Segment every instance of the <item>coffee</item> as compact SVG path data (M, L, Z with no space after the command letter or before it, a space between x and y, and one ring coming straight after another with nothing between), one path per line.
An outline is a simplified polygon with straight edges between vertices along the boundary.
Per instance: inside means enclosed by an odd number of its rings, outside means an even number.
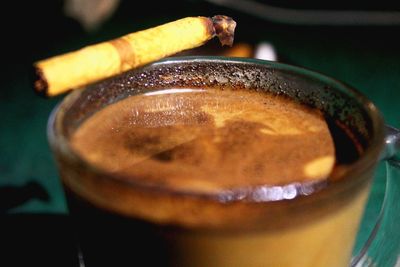
M51 118L49 124L49 140L55 155L86 266L134 266L146 262L145 266L224 267L276 266L293 267L303 266L348 267L352 249L378 157L383 145L383 123L372 104L344 85L317 73L283 64L244 59L184 58L168 60L117 76L71 94L63 102Z
M238 188L265 185L281 185L297 182L305 182L326 179L333 168L335 153L334 144L327 124L321 112L282 97L250 90L186 89L170 89L157 91L127 98L103 109L84 122L71 138L71 144L86 160L108 171L144 184L194 192L213 192Z
M343 163L348 163L358 158L360 147L344 128L318 110L299 103L286 97L245 89L230 90L218 88L173 88L162 90L157 90L129 97L106 107L85 120L71 137L71 144L74 150L88 162L128 183L139 183L146 186L187 193L218 195L226 191L240 192L232 197L239 201L271 201L291 199L297 196L295 191L286 189L311 184L326 185L332 174ZM361 203L366 200L363 194L339 212L333 212L316 221L304 210L305 223L289 226L278 217L272 216L265 225L266 230L229 232L224 233L223 226L209 229L209 222L225 225L232 219L211 209L209 218L196 216L196 209L201 209L203 204L188 203L188 212L181 214L170 208L149 209L149 201L125 203L127 207L135 205L129 219L100 212L93 212L94 207L82 209L82 201L73 194L69 196L73 207L79 206L85 227L81 231L90 245L83 248L88 266L114 262L117 257L120 264L132 257L143 260L152 265L161 266L279 266L309 266L345 266L350 254L343 255L342 250L350 251L356 229L356 223L343 232L343 224L350 225L345 217L362 212ZM99 246L94 241L99 232L93 233L93 224L103 223L101 238L107 244L119 243L121 239L132 239L129 247L119 246L113 250L103 244ZM334 245L325 250L318 248L324 244L323 237L336 232L342 233ZM283 205L279 213L290 219L290 208ZM187 224L174 224L175 220L183 216L187 217ZM101 257L100 262L93 256L100 251L110 257ZM140 258L149 252L158 255L152 259ZM289 245L304 244L295 249L284 250ZM209 230L193 231L193 226ZM251 255L240 251L260 251ZM303 194L313 194L312 190L306 190ZM154 196L154 203L163 203L158 199ZM119 196L125 194L113 188ZM163 196L166 202L170 201L167 196Z

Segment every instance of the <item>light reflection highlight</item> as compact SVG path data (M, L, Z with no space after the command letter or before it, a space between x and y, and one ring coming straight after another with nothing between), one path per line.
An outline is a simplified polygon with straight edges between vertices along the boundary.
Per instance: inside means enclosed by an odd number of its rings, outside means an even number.
M327 186L326 185L327 181L325 180L315 180L317 181L305 182L302 183L298 182L285 185L277 186L266 185L262 186L245 188L237 189L227 190L218 196L219 201L225 203L229 202L242 200L246 201L261 202L269 202L285 200L290 200L300 196L306 196L316 192Z

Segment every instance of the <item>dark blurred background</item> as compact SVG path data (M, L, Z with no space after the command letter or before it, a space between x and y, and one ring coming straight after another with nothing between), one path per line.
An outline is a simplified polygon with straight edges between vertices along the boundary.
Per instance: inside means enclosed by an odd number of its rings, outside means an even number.
M33 263L44 265L78 266L73 236L68 227L67 209L58 175L46 140L46 123L51 110L64 96L47 99L35 95L31 86L30 73L33 62L78 48L188 16L209 16L224 14L233 17L237 23L235 42L247 43L253 46L265 42L273 46L280 61L316 70L348 83L368 96L381 110L388 123L400 128L400 48L400 19L399 6L391 1L368 2L354 1L261 1L225 0L203 1L198 0L166 1L100 1L96 7L96 0L79 1L43 0L39 1L8 1L2 4L1 28L2 44L0 91L0 215L3 245L8 244L0 260L0 266L22 266L22 262L27 259ZM360 241L373 225L369 223L379 210L380 201L372 199L369 203L368 210L364 218L365 233L361 233ZM382 195L383 186L378 179L373 188L378 197ZM385 176L384 169L380 166L376 177ZM7 256L13 259L13 264L3 265L2 261L7 262Z

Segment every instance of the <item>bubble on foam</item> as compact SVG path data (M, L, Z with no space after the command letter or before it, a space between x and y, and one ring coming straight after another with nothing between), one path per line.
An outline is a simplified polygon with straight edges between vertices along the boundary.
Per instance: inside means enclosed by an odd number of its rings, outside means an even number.
M297 182L279 186L266 185L264 186L244 188L228 190L224 191L219 197L220 202L229 202L241 200L249 201L264 202L287 200L293 199L299 196L304 196L309 195L318 191L326 187L326 180L312 180L314 181L302 182L303 183Z
M271 201L276 201L284 199L283 196L283 188L279 186L264 186L254 190L252 194L252 199L258 202Z
M284 199L294 199L297 195L297 190L296 185L292 184L288 184L290 185L285 186L282 191L283 191L282 195Z

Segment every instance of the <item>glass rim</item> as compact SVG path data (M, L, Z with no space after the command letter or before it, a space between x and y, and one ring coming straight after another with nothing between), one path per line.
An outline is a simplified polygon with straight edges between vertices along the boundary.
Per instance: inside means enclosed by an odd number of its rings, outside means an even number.
M354 182L346 177L362 174L379 161L379 157L383 150L384 144L384 121L379 109L366 96L356 89L339 80L314 70L285 63L251 58L242 58L215 56L180 56L178 57L170 57L142 67L142 68L155 67L173 64L198 63L248 64L253 65L269 66L274 69L290 71L297 75L302 75L332 85L331 90L338 90L350 96L362 106L371 121L372 137L368 146L360 158L346 167L348 167L346 172L338 176L337 182L322 189L333 190L335 195L354 187ZM47 131L48 141L52 150L56 150L65 158L85 167L92 172L111 179L114 182L130 187L140 188L152 192L161 192L171 195L175 195L192 197L209 200L214 200L225 203L239 200L231 196L234 189L225 190L209 193L167 188L158 186L145 184L129 179L123 179L123 176L110 173L85 160L75 152L69 145L67 137L63 136L57 128L63 118L63 108L66 108L78 98L84 89L84 88L75 90L69 94L57 104L50 114L47 125ZM262 185L260 186L252 187L251 190L259 188L270 188L277 185ZM275 202L276 200L255 201L255 200L247 202ZM311 183L305 186L315 187L320 185L315 183ZM294 185L292 184L283 185L278 187ZM140 68L133 71L140 71Z

